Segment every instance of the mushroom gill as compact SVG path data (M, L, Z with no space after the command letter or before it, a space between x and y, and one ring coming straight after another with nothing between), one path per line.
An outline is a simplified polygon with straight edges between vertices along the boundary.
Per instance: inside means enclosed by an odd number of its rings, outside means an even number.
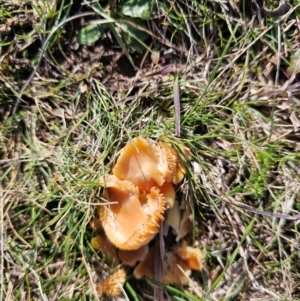
M144 260L149 251L149 246L147 245L143 245L143 246L136 250L118 250L118 253L120 258L123 263L130 266L134 266L138 261Z
M125 250L135 250L148 243L158 231L160 223L164 218L163 214L165 211L165 202L164 198L159 192L158 188L152 187L149 194L147 194L140 199L140 194L138 188L129 181L118 179L116 176L110 175L106 179L106 188L103 193L102 197L115 204L109 204L99 207L98 211L100 216L105 233L109 239L117 248Z
M178 156L176 152L173 152L173 148L170 144L162 142L158 142L157 147L157 154L159 159L159 163L158 165L161 171L164 173L165 179L168 182L174 182L174 180L176 176L176 172L177 162Z
M159 142L158 144L160 148L162 155L161 153L160 157L163 157L167 164L169 172L168 174L165 174L166 181L171 182L175 184L179 183L183 178L186 172L184 165L177 152L170 144L162 142ZM187 150L183 149L183 150L187 156L188 155Z
M130 181L140 189L140 191L144 191L149 192L152 186L160 186L164 183L164 179L156 164L157 162L157 157L151 140L139 137L138 137L127 143L122 152L115 165L113 169L113 174L120 179Z

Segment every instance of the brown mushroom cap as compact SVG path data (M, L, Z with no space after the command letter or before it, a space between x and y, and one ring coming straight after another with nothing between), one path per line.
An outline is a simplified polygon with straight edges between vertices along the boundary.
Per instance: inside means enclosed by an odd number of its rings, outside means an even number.
M157 161L156 153L151 140L139 137L138 137L127 143L122 152L115 165L113 169L113 174L120 179L130 181L140 189L140 191L144 191L149 192L152 186L160 186L164 183L164 178L159 170L156 165Z
M172 182L176 184L182 180L185 174L185 168L177 152L170 144L162 142L155 143L149 139L138 137L127 143L118 159L116 164L113 169L113 174L120 179L130 181L140 189L140 191L150 191L150 188L154 186L158 187L162 186L164 182Z
M149 251L149 246L147 245L143 245L143 246L136 250L118 250L118 253L120 258L123 263L130 266L134 266L137 262L143 260L148 253Z
M105 233L109 239L117 248L125 250L135 250L148 243L158 231L160 223L164 218L163 214L165 210L165 201L158 188L152 187L149 194L143 195L140 194L138 188L128 181L124 181L117 178L116 176L111 175L106 178L106 188L103 194L103 198L107 199L110 202L116 202L116 204L109 204L105 206L99 206L99 213Z

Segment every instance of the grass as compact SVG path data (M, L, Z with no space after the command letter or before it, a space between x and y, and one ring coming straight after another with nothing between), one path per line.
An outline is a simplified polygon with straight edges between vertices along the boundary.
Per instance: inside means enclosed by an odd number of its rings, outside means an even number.
M118 64L108 66L121 57L125 46L122 42L122 33L118 30L108 38L113 41L109 49L101 48L105 38L91 46L76 45L76 36L82 25L99 18L97 14L80 18L66 23L57 30L52 31L61 22L82 12L100 11L96 4L83 2L81 6L67 0L46 5L39 1L34 5L29 1L7 1L0 9L1 30L0 41L0 133L1 225L0 300L103 300L95 289L96 285L112 273L112 269L90 245L93 233L89 222L94 219L97 202L94 192L100 177L111 171L121 149L129 139L140 135L170 142L179 150L181 145L190 148L192 156L190 161L186 161L187 173L185 180L177 188L178 197L193 204L194 232L191 237L207 254L206 265L201 273L193 273L190 285L186 287L165 286L171 300L300 300L299 281L299 222L253 214L229 203L245 205L265 211L295 215L299 209L300 180L299 173L299 89L291 86L298 83L299 77L295 71L291 81L286 75L290 56L299 46L296 19L299 15L299 8L292 7L288 14L278 20L271 18L257 18L259 11L248 1L160 1L154 4L153 16L147 23L150 38L145 42L150 49L168 50L171 44L175 54L165 57L166 63L176 63L178 68L181 104L181 138L175 137L175 117L173 101L174 77L170 74L146 78L152 67L148 57L131 78L122 73L131 59L136 67L147 50L140 54L125 50L123 70ZM135 280L128 268L128 279L123 296L117 300L146 300L155 295L153 285L145 280ZM53 31L40 65L28 87L19 93L38 61L42 40ZM116 16L120 2L108 5L103 4L104 17L110 13ZM22 99L14 115L9 115L19 95ZM266 1L265 5L270 9L277 8L273 1Z

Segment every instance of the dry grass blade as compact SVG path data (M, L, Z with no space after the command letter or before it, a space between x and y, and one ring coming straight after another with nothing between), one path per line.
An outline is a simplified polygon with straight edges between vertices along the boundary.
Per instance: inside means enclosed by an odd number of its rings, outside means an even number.
M24 92L30 84L38 69L42 61L50 40L60 27L64 26L67 23L76 19L88 16L94 15L94 13L88 12L86 13L82 13L71 17L61 22L55 27L52 30L45 40L42 45L41 50L38 61L34 68L25 82L17 96L17 99L11 110L10 116L14 116L17 110Z
M180 137L180 127L181 121L180 98L180 91L179 80L179 76L177 72L176 72L174 76L173 96L174 101L175 115L175 135L176 137Z

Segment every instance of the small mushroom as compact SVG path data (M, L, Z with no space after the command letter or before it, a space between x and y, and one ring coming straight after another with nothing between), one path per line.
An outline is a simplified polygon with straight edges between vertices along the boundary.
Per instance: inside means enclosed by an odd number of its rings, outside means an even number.
M196 248L188 246L187 245L185 241L184 244L176 249L176 253L185 261L192 270L196 270L199 271L202 269L204 258L205 257L203 253L199 248Z
M126 280L126 271L123 269L119 269L119 270L109 277L101 284L97 287L98 291L105 294L110 297L118 297L121 293L122 287L124 284Z
M140 194L138 188L128 181L119 179L115 176L111 175L106 178L106 189L105 189L102 197L116 204L100 205L98 210L105 233L109 239L117 248L125 250L135 250L148 243L158 231L160 223L164 218L163 214L165 211L165 202L164 198L157 187L152 187L149 194Z
M185 168L177 152L170 144L162 142L157 143L145 138L137 137L126 144L113 169L113 174L120 179L130 181L140 189L140 191L144 191L148 192L153 186L159 187L163 185L164 182L172 182L176 184L181 181L185 174Z

